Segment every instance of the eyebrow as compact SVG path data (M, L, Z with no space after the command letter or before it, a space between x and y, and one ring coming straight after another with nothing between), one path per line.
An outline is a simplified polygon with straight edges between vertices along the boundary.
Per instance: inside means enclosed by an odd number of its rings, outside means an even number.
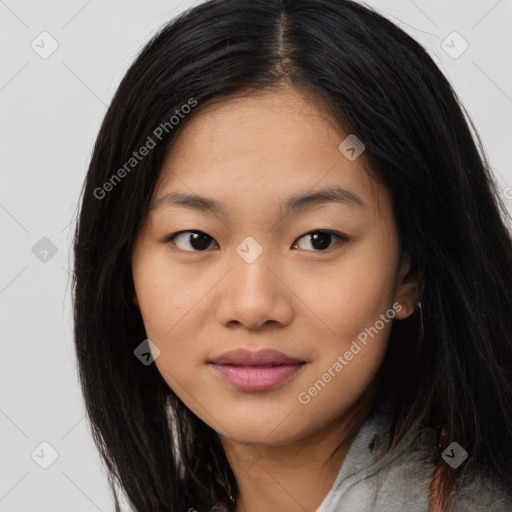
M322 204L331 203L335 203L365 208L365 204L359 196L350 190L340 187L330 187L317 191L307 193L289 198L282 206L282 214L283 216L305 210ZM151 211L166 206L179 206L199 211L210 212L214 214L221 214L228 217L229 212L225 205L216 200L195 194L188 194L177 192L172 192L166 194L154 202L150 207Z

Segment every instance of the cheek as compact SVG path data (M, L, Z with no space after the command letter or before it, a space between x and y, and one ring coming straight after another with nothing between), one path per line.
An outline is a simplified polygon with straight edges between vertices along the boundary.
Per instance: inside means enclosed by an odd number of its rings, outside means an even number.
M322 322L317 322L324 334L337 345L348 343L360 333L375 323L392 305L394 292L395 260L388 252L378 252L371 246L347 255L336 267L330 268L326 274L313 272L305 273L301 280L301 289L298 294L305 298L305 302Z
M167 340L172 336L174 326L183 315L187 305L180 291L182 287L178 278L167 273L166 266L162 263L162 258L150 251L136 254L133 259L132 271L135 290L137 297L139 309L142 317L147 337L159 348L160 354L157 361L164 356L169 344Z
M317 348L317 358L306 381L302 381L295 399L299 405L303 417L309 418L310 423L308 427L312 431L333 420L354 405L361 397L370 384L382 363L386 350L394 313L391 307L393 299L393 272L383 272L379 264L370 260L364 261L361 257L358 264L351 265L350 270L339 269L335 277L315 292L313 286L307 296L312 304L321 305L318 314L329 328L326 336L319 337Z
M327 276L303 279L304 295L321 322L315 322L317 326L324 326L316 349L318 358L312 368L312 378L302 386L302 403L312 416L325 419L327 415L336 414L353 404L369 385L381 364L387 348L387 343L394 316L393 301L396 255L391 245L384 248L384 243L375 243L359 249L350 254Z
M180 389L195 390L200 384L196 371L204 365L203 355L204 351L203 341L206 337L202 332L207 326L207 317L210 310L207 306L208 292L218 280L218 275L213 275L208 278L199 278L197 271L192 264L179 267L170 264L165 249L151 248L133 259L134 263L132 268L134 284L147 337L157 346L160 352L154 363L164 379L180 398L186 402L186 398Z
M154 338L164 341L166 335L176 322L187 313L198 299L199 290L191 286L184 273L175 271L168 263L162 251L147 251L138 258L134 258L133 273L134 284L141 312L148 336L151 334Z
M201 379L197 378L198 372L203 363L198 356L202 348L199 344L200 337L198 327L201 323L194 320L200 311L200 300L206 290L200 290L177 272L170 272L169 267L161 257L145 255L139 266L135 266L133 270L134 283L147 337L158 347L159 353L154 362L163 379L179 398L195 413L202 413L193 409L196 401L193 397L203 395L204 391ZM211 418L204 421L212 422Z

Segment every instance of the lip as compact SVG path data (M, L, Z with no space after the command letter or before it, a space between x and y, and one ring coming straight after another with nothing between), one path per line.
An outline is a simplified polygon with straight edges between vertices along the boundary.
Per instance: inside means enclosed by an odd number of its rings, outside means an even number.
M267 365L290 364L295 364L305 362L282 353L276 350L270 349L262 349L257 351L253 351L242 349L237 349L226 352L209 362L224 365L228 364L238 366L258 366Z
M247 350L238 350L228 351L212 361L208 361L211 367L227 382L234 387L242 391L265 391L273 389L295 376L306 362L286 355L273 349L265 349L254 352Z

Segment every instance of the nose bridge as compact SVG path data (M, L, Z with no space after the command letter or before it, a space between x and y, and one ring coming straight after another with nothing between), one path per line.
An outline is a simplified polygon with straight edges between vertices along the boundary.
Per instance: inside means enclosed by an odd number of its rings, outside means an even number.
M251 328L255 328L269 321L281 323L286 323L291 319L292 307L285 287L269 268L275 261L269 247L265 248L251 237L247 237L237 247L231 259L232 270L229 274L221 295L217 310L218 320L225 324L235 321Z
M272 282L272 274L268 268L271 258L271 250L268 246L264 249L253 237L248 237L238 245L232 259L234 266L231 285L234 299L240 304L250 308L262 307L263 303L269 305L274 295L275 283Z

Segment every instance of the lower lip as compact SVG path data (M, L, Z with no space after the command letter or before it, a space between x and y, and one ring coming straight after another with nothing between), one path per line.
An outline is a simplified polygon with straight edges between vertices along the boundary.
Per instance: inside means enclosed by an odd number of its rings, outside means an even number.
M236 388L243 391L265 391L273 389L283 382L295 376L304 364L289 364L277 365L272 367L240 366L212 364L212 366L221 376L225 380Z

